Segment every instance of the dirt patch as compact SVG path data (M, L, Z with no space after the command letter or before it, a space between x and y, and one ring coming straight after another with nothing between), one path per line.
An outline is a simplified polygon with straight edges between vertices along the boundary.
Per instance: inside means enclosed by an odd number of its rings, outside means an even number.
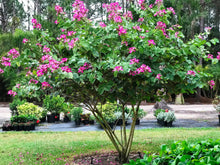
M103 153L99 153L90 155L81 155L77 157L74 157L74 160L69 164L72 165L88 165L92 164L97 165L122 165L119 163L118 154L117 152L110 151L112 152ZM142 155L139 151L138 153L131 153L129 157L129 160L135 160L139 158L143 158L143 153Z

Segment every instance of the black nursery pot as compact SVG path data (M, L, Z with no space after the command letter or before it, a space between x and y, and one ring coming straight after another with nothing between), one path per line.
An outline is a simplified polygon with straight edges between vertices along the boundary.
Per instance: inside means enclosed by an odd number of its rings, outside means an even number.
M172 127L172 123L174 122L170 121L172 122L165 122L165 126L170 127Z
M55 123L55 114L51 114L47 115L47 122L50 123Z
M75 126L80 126L81 122L80 120L75 120Z
M70 120L68 116L64 116L64 117L63 121L66 123L71 121Z
M218 115L219 121L219 126L220 124L220 115Z
M40 117L40 122L46 122L46 116L45 116L41 118Z

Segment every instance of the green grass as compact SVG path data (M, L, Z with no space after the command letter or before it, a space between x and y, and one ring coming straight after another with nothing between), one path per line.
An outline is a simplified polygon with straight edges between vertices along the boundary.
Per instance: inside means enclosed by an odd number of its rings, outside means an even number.
M0 133L0 165L6 165L11 163L15 164L19 164L21 162L26 165L39 164L42 162L42 164L64 164L72 160L74 156L79 156L82 154L92 154L97 152L101 153L104 152L108 152L115 149L114 148L103 131L99 131L95 132L14 132ZM213 139L218 139L220 136L220 128L157 128L159 129L154 129L136 130L132 150L132 152L140 151L141 152L145 150L152 152L158 152L161 144L166 144L171 145L174 141L181 140L187 140L191 142L194 142L198 140Z

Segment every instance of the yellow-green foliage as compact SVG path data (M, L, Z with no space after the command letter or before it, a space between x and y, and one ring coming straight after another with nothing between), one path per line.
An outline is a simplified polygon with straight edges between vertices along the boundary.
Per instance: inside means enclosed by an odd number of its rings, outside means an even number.
M29 103L27 102L23 104L18 106L17 108L19 115L35 115L38 119L42 117L43 112L43 108L39 107L39 106L32 104L34 103Z

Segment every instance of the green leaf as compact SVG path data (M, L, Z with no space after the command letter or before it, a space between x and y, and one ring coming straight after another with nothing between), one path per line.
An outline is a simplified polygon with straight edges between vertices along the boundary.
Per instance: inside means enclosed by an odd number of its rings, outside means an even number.
M209 47L211 47L211 43L210 42L206 42L206 45Z

